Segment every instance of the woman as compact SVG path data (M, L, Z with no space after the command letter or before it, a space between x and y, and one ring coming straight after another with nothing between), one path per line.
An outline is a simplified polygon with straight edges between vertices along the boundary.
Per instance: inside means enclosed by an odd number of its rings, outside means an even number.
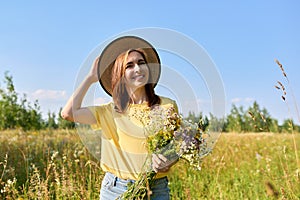
M160 75L160 59L155 49L146 41L140 38L133 36L125 36L112 41L103 51L99 58L95 60L89 73L68 101L61 113L62 117L67 120L84 124L89 124L95 129L102 129L101 150L101 167L106 173L102 183L100 194L100 199L116 199L127 190L127 183L136 181L138 176L142 169L148 154L145 144L146 138L143 119L147 119L150 110L157 105L167 108L173 108L177 111L176 103L170 99L156 95L154 90ZM163 155L152 155L152 168L157 173L154 183L151 187L152 194L150 199L169 199L169 192L167 176L170 168L175 162L166 159ZM99 80L104 90L112 97L112 102L99 106L81 107L84 96L91 85Z

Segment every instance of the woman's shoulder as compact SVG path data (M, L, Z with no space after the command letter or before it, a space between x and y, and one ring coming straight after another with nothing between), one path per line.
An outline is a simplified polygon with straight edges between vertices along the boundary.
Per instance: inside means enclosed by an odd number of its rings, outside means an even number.
M112 110L113 106L113 102L106 102L108 103L104 103L99 105L90 106L89 108L91 109L98 110L103 110L101 111L105 110L109 110L108 111Z
M168 97L160 96L159 96L161 100L161 104L162 106L166 106L168 107L170 106L175 108L175 112L178 112L178 107L176 101Z
M159 96L161 100L161 104L175 103L175 100L172 99L168 97L163 96Z

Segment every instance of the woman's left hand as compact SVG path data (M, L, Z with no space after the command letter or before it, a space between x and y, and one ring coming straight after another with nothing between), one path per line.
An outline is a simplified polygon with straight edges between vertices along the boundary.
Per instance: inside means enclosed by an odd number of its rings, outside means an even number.
M166 172L170 169L173 164L175 164L176 160L172 161L173 160L168 160L166 157L161 154L152 154L152 166L153 170L157 173L160 172Z

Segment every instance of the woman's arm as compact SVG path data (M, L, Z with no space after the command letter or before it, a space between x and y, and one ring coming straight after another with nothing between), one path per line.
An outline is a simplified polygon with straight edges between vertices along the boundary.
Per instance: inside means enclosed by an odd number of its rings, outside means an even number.
M61 112L61 114L62 118L67 120L69 121L81 123L86 124L95 124L96 120L93 114L88 108L84 107L82 107L82 103L83 99L87 92L90 86L94 83L98 81L97 70L99 58L97 58L94 62L90 71L78 88L75 91L69 99L64 107Z

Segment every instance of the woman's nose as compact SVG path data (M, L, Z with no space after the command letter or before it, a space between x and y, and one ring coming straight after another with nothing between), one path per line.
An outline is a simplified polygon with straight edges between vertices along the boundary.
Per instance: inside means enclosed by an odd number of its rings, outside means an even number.
M135 64L134 67L134 71L136 72L140 72L140 66L137 64Z

